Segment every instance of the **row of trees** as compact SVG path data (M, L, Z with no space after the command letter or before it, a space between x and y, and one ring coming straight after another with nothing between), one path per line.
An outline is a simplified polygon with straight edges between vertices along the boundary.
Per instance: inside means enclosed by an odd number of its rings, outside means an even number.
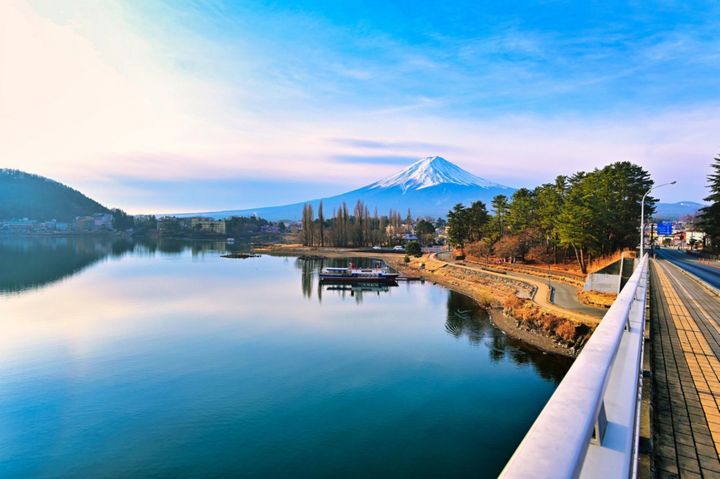
M302 241L305 246L318 246L357 247L388 244L392 244L404 233L412 231L413 219L409 209L404 219L399 212L391 210L387 216L379 216L376 208L371 216L369 209L362 201L358 200L351 214L345 202L341 206L332 212L331 217L326 217L322 200L318 205L317 218L310 202L304 205L301 224Z
M589 172L578 172L571 176L558 176L554 182L541 185L532 190L520 188L510 198L499 194L492 201L493 214L489 214L484 203L479 200L468 207L458 204L448 214L448 236L451 243L463 249L468 242L471 254L482 256L495 256L558 262L573 256L584 274L592 257L608 254L623 248L634 247L638 244L638 224L641 198L653 183L648 172L639 166L628 162L617 162ZM649 216L653 213L656 199L647 197L645 211Z

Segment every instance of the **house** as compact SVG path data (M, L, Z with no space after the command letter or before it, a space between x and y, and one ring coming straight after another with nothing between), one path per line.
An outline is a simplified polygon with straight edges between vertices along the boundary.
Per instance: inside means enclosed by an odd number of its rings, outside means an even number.
M110 214L94 214L92 218L93 218L93 225L95 230L109 230L113 229L113 216Z
M191 229L195 231L200 231L208 233L222 234L226 234L226 224L224 220L215 220L211 218L198 217L191 219Z

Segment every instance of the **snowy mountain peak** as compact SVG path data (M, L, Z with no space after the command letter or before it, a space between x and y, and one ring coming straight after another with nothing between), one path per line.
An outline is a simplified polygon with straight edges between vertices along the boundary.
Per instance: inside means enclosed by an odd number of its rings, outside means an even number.
M472 174L439 156L433 156L421 159L394 175L387 177L369 185L369 189L399 187L404 192L410 190L418 190L442 184L451 184L467 186L473 185L488 188L505 188L504 186L494 183Z

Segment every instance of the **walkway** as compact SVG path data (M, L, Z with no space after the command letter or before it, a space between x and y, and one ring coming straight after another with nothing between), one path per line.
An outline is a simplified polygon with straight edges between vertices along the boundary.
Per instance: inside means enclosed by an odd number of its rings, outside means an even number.
M720 477L720 388L720 297L665 258L652 261L651 272L652 348L653 378L654 469L657 477Z
M577 295L575 286L557 281L549 281L544 278L533 276L529 274L513 272L497 272L490 270L483 266L470 263L459 265L449 258L449 254L436 254L435 256L438 260L450 263L457 267L477 271L485 274L522 281L536 288L536 293L533 299L535 303L549 311L562 316L571 316L578 320L590 324L597 324L607 311L607 309L588 305L581 302ZM552 303L549 298L550 294L549 285L556 289Z

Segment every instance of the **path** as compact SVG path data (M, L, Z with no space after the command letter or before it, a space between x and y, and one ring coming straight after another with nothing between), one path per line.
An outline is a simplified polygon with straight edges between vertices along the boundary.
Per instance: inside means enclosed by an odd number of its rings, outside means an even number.
M720 450L720 325L720 297L675 265L676 258L653 260L651 267L651 298L653 389L654 460L656 477L720 477L720 462L717 455Z
M569 314L582 321L596 325L608 309L590 306L581 302L576 293L576 287L556 281L552 281L527 274L507 271L502 273L489 270L482 266L469 264L459 265L448 259L447 255L435 254L437 259L450 263L455 267L464 268L499 277L515 279L526 283L536 288L536 293L532 301L549 311L565 317ZM552 303L550 300L550 291L549 286L556 288Z

